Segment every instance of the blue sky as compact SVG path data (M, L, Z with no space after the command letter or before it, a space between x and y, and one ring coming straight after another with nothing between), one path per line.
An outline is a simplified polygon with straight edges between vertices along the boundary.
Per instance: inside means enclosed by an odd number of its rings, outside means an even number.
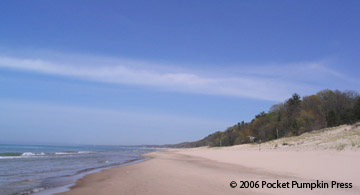
M248 121L261 111L268 111L271 105L284 101L296 92L303 96L315 93L322 89L359 90L360 14L357 9L360 5L358 1L167 1L13 1L0 1L0 143L72 144L162 144L197 140L217 130L223 130L242 120Z

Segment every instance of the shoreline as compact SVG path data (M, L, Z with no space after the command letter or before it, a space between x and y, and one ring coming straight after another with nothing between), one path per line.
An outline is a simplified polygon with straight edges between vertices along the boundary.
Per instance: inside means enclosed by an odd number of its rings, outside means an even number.
M142 158L131 162L126 163L116 166L98 169L97 169L87 172L80 174L72 184L69 184L65 186L64 186L55 187L63 190L55 190L55 188L50 188L47 190L41 191L39 194L37 193L33 195L46 195L50 193L53 194L62 194L68 192L77 187L78 183L78 181L89 175L93 174L100 173L103 171L121 167L125 166L129 166L135 164L142 163L148 160L151 160L151 157L142 156L148 153L138 155ZM150 153L152 152L147 152Z
M189 194L295 194L360 194L360 176L358 176L358 163L360 163L360 152L348 152L328 151L324 150L313 153L307 151L303 152L265 151L246 151L252 153L252 160L245 161L240 158L234 156L234 152L239 156L248 153L235 147L221 148L170 149L160 152L152 152L142 155L152 158L142 162L113 168L101 171L101 172L87 175L77 181L75 186L71 187L70 191L59 194L64 195L93 194ZM250 181L282 182L290 181L296 181L300 183L307 183L316 182L316 179L325 183L331 182L334 177L332 173L336 174L335 179L339 182L352 182L352 189L336 189L332 188L322 189L268 189L266 188L250 189L230 188L230 182L243 180ZM267 162L272 159L268 157L275 154L278 160L283 161L277 166L285 168L283 172L273 167L268 167L257 164L250 164L256 161L263 161ZM299 159L304 159L299 161L300 165L307 161L319 161L324 166L315 165L309 168L322 170L311 174L304 170L308 169L306 162L303 167L297 164L293 165L288 165ZM335 160L341 158L343 161L352 160L351 164L344 164L348 167L342 167L337 170L333 170L334 164L328 162L329 157ZM325 174L321 171L330 172L330 174ZM341 170L345 171L341 176ZM290 153L296 154L291 157ZM287 157L296 158L291 160ZM352 173L347 171L353 169ZM291 169L292 166L298 169ZM313 159L306 159L309 157Z
M88 175L96 173L99 173L105 170L111 169L119 167L133 164L140 163L144 161L149 160L149 158L139 155L140 159L131 160L122 164L113 166L99 168L95 168L91 170L79 173L79 174L68 176L70 180L72 180L73 181L69 184L53 187L42 189L44 190L40 190L37 192L33 192L29 194L37 195L40 195L57 194L66 192L71 190L72 187L76 186L78 180L79 180ZM40 188L44 188L42 187L38 187L35 189Z

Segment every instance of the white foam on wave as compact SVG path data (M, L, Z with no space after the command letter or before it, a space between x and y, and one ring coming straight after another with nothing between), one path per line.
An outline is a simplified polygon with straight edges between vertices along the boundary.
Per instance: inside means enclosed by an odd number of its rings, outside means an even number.
M76 154L73 152L56 152L53 154L58 155L65 155Z
M23 158L31 157L40 156L45 156L46 154L42 152L40 153L25 152L23 153L19 156L0 156L0 159L8 159Z
M21 155L17 156L0 156L0 159L11 159L20 158L35 157L46 156L48 155L43 152L39 153L27 152L23 152ZM83 154L96 153L93 151L71 151L67 152L57 152L51 153L54 155L70 155Z
M92 153L94 152L88 151L78 151L79 154L83 154Z
M88 151L76 151L78 152L75 151L73 152L56 152L53 154L58 155L66 155L81 154L85 154L92 153L94 152Z
M21 156L34 156L35 154L31 152L24 152L24 154L23 152Z
M0 156L0 159L11 159L18 158L22 158L22 156Z
M43 156L46 154L42 152L40 153L25 152L24 153L23 152L21 156Z

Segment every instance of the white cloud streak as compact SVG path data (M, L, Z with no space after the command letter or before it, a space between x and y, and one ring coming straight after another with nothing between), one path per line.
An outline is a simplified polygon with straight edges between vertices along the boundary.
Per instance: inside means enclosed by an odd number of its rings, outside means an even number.
M206 75L205 72L212 72L208 70L198 73L193 70L187 71L161 71L156 63L144 63L137 61L116 60L107 65L109 61L94 57L87 58L83 56L73 62L64 62L57 60L49 60L29 58L7 57L0 57L0 68L4 68L22 71L27 71L46 74L66 76L93 81L153 87L167 91L214 95L241 97L275 101L282 101L290 96L294 92L306 93L313 92L322 88L305 83L317 76L319 72L328 76L345 77L339 73L326 67L321 63L312 62L308 63L294 64L287 66L268 66L248 67L235 76L232 74L227 74L233 76L224 76L224 74L213 74L213 76ZM318 71L316 75L312 75L314 71ZM90 59L96 59L92 63ZM146 68L140 67L145 64Z

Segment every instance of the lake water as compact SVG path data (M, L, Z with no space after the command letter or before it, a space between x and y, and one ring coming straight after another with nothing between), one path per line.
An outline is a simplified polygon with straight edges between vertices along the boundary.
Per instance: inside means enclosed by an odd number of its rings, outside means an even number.
M0 194L4 195L19 194L29 194L62 186L67 186L75 182L81 175L106 168L112 167L143 160L139 155L153 150L153 149L137 147L111 146L51 146L29 145L8 145L0 144Z

